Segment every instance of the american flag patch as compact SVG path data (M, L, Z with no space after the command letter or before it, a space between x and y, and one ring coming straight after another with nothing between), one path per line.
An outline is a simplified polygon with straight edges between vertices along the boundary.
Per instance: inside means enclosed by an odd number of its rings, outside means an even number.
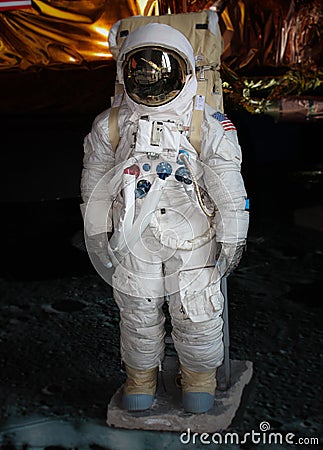
M224 131L235 131L236 129L232 122L228 119L228 117L220 112L217 112L212 115L212 116L219 121L222 125L224 129Z
M0 0L0 11L11 10L20 9L31 8L32 4L32 0L25 0L17 1L19 0L12 1L4 0Z

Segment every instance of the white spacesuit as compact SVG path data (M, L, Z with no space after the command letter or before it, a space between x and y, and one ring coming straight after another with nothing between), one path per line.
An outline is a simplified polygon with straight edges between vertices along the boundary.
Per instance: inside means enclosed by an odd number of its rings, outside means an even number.
M127 377L123 394L123 408L136 411L149 408L153 403L157 380L157 372L162 363L164 354L164 323L163 304L167 300L172 322L172 336L180 363L183 405L185 410L195 413L205 412L213 406L216 383L216 368L221 365L223 357L222 328L223 297L220 290L220 278L231 271L239 262L246 240L248 225L248 213L246 209L246 193L240 171L241 153L235 128L226 116L205 105L201 137L201 150L199 155L190 142L191 121L197 87L194 55L191 45L184 35L168 25L153 23L141 27L129 34L121 49L117 63L118 78L125 90L118 117L120 141L115 152L111 146L109 123L110 108L96 118L84 144L85 151L81 187L83 213L88 212L89 219L86 226L88 248L99 256L103 264L110 266L112 261L115 267L112 281L115 300L120 308L121 356L126 368ZM112 236L108 244L107 235Z

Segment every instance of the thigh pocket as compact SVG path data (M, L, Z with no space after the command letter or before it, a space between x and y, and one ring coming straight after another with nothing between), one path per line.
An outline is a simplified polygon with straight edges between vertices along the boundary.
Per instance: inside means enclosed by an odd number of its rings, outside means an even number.
M155 274L151 274L135 273L129 270L121 265L118 265L112 277L112 284L113 288L121 293L132 297L145 298L149 299L150 298L162 297L164 295L163 278Z
M179 273L179 277L180 297L183 309L188 318L195 322L201 322L209 320L222 313L224 299L220 289L220 281L215 279L214 268L201 268L197 269L186 270Z

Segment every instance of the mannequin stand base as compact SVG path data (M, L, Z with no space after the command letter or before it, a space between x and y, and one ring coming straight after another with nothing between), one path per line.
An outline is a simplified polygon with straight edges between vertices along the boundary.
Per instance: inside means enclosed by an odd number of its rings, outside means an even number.
M176 357L167 356L163 363L163 371L159 376L157 392L153 406L146 411L134 412L129 412L121 408L121 402L123 386L119 388L113 396L108 406L107 419L107 424L112 427L131 429L186 432L189 428L191 433L213 433L227 429L232 423L238 412L244 390L252 378L253 370L252 361L230 360L231 372L231 385L226 389L223 366L219 368L217 372L218 387L216 392L214 406L208 412L201 414L194 414L185 412L182 406L181 397L181 390L175 384L175 378L178 371L178 361Z

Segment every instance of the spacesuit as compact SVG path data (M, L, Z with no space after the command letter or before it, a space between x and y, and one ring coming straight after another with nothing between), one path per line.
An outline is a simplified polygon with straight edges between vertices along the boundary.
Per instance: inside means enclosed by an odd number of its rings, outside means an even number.
M197 87L194 54L190 43L183 34L168 25L153 23L139 28L128 35L121 49L117 63L118 80L124 87L124 95L120 103L118 125L120 138L116 151L112 148L109 125L110 108L96 118L84 142L84 166L81 179L82 213L89 216L85 226L88 249L98 255L104 265L115 268L111 281L115 300L120 310L121 355L127 373L122 402L125 409L134 411L148 409L153 403L156 390L157 374L164 357L165 318L162 307L167 300L172 323L172 336L180 364L182 395L184 410L194 413L205 412L213 406L216 383L216 370L223 362L222 325L223 297L220 288L220 277L228 274L239 263L246 241L248 226L247 196L240 170L241 162L241 151L234 126L225 115L205 104L201 136L201 150L199 154L190 142L191 121Z

